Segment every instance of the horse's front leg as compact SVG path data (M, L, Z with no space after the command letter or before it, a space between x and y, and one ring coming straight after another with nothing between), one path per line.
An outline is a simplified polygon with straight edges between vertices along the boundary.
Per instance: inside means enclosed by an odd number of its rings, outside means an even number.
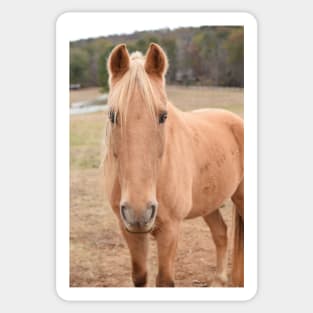
M124 237L126 240L130 253L131 257L132 269L132 279L135 287L145 287L147 283L147 265L148 243L148 235L144 233L143 234L137 233L129 233L122 224L121 227Z
M162 224L155 233L156 241L157 239L158 255L158 273L156 281L156 287L175 287L174 278L174 264L177 246L179 229L179 222L167 222Z

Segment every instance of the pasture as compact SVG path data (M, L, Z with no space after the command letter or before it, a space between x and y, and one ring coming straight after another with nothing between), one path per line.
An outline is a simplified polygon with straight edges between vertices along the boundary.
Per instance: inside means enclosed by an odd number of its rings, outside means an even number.
M70 116L70 286L75 287L132 287L129 251L119 230L114 214L104 198L102 190L101 179L102 172L99 168L101 160L101 149L105 126L104 122L106 112ZM175 279L177 287L193 287L209 286L215 270L215 249L209 229L201 218L184 221L176 258L176 274ZM243 116L243 89L215 87L210 88L200 87L185 87L167 86L168 97L174 105L185 111L209 107L218 107L227 109ZM155 241L151 235L148 268L149 275L148 286L154 286L157 269L157 258ZM90 100L99 95L96 89L86 91L71 91L71 102ZM227 201L221 211L228 226L228 237L231 238L232 208L231 202ZM229 252L229 274L231 266L231 256Z

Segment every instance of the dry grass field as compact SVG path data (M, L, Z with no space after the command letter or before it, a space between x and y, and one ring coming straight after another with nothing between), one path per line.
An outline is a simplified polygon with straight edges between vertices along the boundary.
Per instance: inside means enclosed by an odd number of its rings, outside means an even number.
M101 95L101 92L99 87L89 87L91 88L87 88L76 90L72 90L70 93L70 105L73 103L78 102L91 100L95 99Z
M70 119L70 267L70 285L74 287L132 287L129 253L124 240L121 235L114 215L103 196L101 189L101 179L102 173L99 167L101 160L101 146L105 127L104 122L105 112L80 115L72 115ZM176 259L176 286L180 287L201 286L209 286L215 270L215 250L210 231L201 218L185 221L183 226ZM177 106L185 111L208 107L222 107L243 116L243 89L225 88L175 87L170 85L167 90L169 99ZM151 238L149 261L149 273L148 286L154 286L157 268L156 242ZM71 91L71 101L75 102L80 101L91 100L98 95L98 90ZM221 211L228 226L229 238L231 233L231 222L232 216L231 203L229 200ZM231 255L229 255L229 271L231 266Z

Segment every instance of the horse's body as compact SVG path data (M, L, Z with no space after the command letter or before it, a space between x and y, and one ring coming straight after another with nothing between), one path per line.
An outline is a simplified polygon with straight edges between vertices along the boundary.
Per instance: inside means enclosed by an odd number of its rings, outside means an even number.
M180 224L184 219L202 216L211 229L217 252L217 264L215 285L225 285L227 281L227 230L219 209L226 199L231 197L236 207L234 216L235 226L235 234L233 258L233 286L243 286L243 216L244 211L243 178L244 174L243 163L243 120L229 111L213 109L201 110L190 112L182 112L172 105L167 99L164 87L164 76L167 66L166 56L159 46L151 44L145 59L137 54L130 58L124 44L116 47L109 58L110 88L109 102L111 109L105 165L108 197L120 223L122 231L128 244L132 259L133 279L135 286L145 286L147 281L147 232L151 232L157 239L159 262L159 271L157 279L157 286L174 286L174 261Z

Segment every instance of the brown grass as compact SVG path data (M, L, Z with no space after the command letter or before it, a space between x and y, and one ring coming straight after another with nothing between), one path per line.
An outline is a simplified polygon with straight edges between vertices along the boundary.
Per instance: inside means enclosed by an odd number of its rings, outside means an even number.
M167 86L167 92L168 96L171 101L182 110L187 111L203 108L217 107L227 109L239 114L243 114L243 89L239 88L208 87L189 87Z
M120 234L114 215L104 198L101 189L101 173L99 169L102 138L104 130L104 112L91 114L71 116L71 139L70 212L70 286L88 286L113 287L132 286L129 253L123 238ZM205 284L209 284L215 270L215 250L209 229L200 218L184 222L176 259L176 286L193 286L193 281L197 280ZM222 107L227 108L243 116L243 89L205 88L195 88L175 87L169 86L168 95L172 102L184 110L195 109L203 107ZM149 257L149 286L154 286L157 267L156 242L151 238L151 247ZM226 206L221 210L231 232L231 202L227 202Z
M76 90L71 90L70 93L70 104L77 102L92 100L96 99L97 98L101 95L101 91L99 87L89 87L91 88L87 88Z

